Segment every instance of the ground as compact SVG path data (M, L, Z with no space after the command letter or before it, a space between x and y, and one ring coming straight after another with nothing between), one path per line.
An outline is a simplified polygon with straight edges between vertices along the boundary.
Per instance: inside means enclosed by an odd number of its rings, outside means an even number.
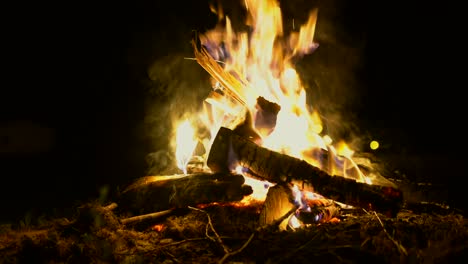
M18 226L4 225L0 235L0 262L5 263L104 263L305 263L324 261L330 263L358 263L369 260L384 263L465 263L468 258L468 221L463 215L444 209L421 204L411 209L402 209L396 218L388 218L379 214L357 210L341 216L339 222L315 224L304 228L279 231L276 225L258 227L258 216L260 204L240 208L234 204L215 204L197 208L178 209L165 216L150 220L141 221L136 224L124 221L129 215L119 214L119 208L107 208L94 203L79 206L74 217L44 220L42 224L32 225L23 224Z

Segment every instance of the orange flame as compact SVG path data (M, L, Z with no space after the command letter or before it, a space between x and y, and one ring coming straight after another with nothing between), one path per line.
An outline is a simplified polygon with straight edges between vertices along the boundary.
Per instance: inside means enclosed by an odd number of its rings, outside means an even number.
M242 104L225 94L216 92L223 89L217 81L213 83L213 91L205 101L204 112L198 117L211 131L211 139L201 139L208 154L213 139L221 125L230 128L238 124L239 118L248 110L254 118L259 110L256 106L257 98L261 96L271 102L278 104L281 108L276 117L276 122L272 132L266 133L258 131L262 138L262 145L267 148L302 159L332 174L352 178L360 182L372 183L370 179L362 173L352 158L354 151L342 141L333 146L333 140L327 135L321 135L324 126L318 112L306 104L307 95L300 77L293 64L293 58L312 52L319 46L314 40L318 15L317 8L311 11L308 19L298 32L292 32L288 37L284 36L281 11L278 2L274 0L246 0L242 2L248 12L246 24L253 30L249 32L236 32L229 17L225 16L220 6L210 8L218 15L220 24L200 37L201 42L214 59L223 62L222 67L238 79L244 86L231 92L241 99ZM264 183L256 183L263 194L258 197L266 196Z

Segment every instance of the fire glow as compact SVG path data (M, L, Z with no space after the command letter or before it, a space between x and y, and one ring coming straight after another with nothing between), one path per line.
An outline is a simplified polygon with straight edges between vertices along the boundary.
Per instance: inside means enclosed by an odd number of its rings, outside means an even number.
M177 144L176 152L176 156L177 164L178 168L182 170L184 174L187 174L187 165L192 155L198 141L195 138L195 129L191 126L190 122L186 120L180 124L177 128L176 135L176 146Z
M323 128L319 113L306 103L307 95L299 75L294 66L293 60L316 50L319 45L314 40L318 12L317 8L311 11L308 19L298 32L291 32L288 37L284 35L281 11L278 3L274 0L244 0L243 4L248 13L246 24L253 29L249 32L235 32L230 18L224 15L221 8L210 8L218 15L219 23L217 27L200 36L201 43L215 60L222 63L223 69L237 78L243 85L242 89L228 89L218 82L213 80L213 90L204 103L204 111L192 117L201 121L211 132L211 137L193 140L193 130L187 134L187 125L181 125L177 130L177 163L180 169L187 173L186 167L195 147L197 140L203 144L208 155L213 140L221 126L233 128L246 120L249 115L252 119L252 129L259 138L252 138L257 144L274 151L301 159L331 174L351 178L359 182L372 184L371 178L363 174L352 157L355 152L344 142L335 142L327 135L322 135ZM248 199L264 200L271 183L251 178L239 164L232 164L231 170L246 177L246 184L252 186L254 193ZM302 197L312 198L314 194L300 189L296 184L291 190L295 197L295 203L303 210L309 210ZM259 97L280 107L275 117L266 115L258 105ZM297 219L293 216L290 221L290 226L297 227ZM322 155L327 155L326 160ZM205 171L210 170L205 166Z

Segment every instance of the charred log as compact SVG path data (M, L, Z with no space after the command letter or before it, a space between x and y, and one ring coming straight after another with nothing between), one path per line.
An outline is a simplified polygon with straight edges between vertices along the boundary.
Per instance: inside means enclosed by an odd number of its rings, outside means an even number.
M228 202L241 201L243 197L252 193L252 189L249 185L244 185L244 176L227 173L199 173L195 174L166 176L150 176L139 179L125 189L120 195L119 208L138 214L157 212L173 208L179 208L216 202Z
M235 134L229 129L221 127L213 143L208 157L207 164L213 172L218 172L229 171L229 161L236 160L238 164L248 169L258 176L265 180L276 183L285 182L301 182L307 185L311 185L314 191L320 194L336 201L370 210L375 210L393 215L400 210L403 200L402 192L398 189L390 186L371 185L358 182L352 179L330 175L316 167L300 159L269 150L260 146L249 140L241 137Z

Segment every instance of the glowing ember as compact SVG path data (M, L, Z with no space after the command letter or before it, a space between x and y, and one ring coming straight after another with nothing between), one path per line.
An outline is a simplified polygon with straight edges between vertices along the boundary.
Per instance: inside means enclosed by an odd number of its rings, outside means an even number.
M176 143L177 147L176 152L177 165L179 169L181 169L187 175L187 165L194 151L197 144L197 140L195 138L195 132L194 128L190 125L189 121L186 120L179 125L177 129L176 138Z
M165 228L166 227L162 224L157 224L153 226L152 229L157 232L162 232Z

